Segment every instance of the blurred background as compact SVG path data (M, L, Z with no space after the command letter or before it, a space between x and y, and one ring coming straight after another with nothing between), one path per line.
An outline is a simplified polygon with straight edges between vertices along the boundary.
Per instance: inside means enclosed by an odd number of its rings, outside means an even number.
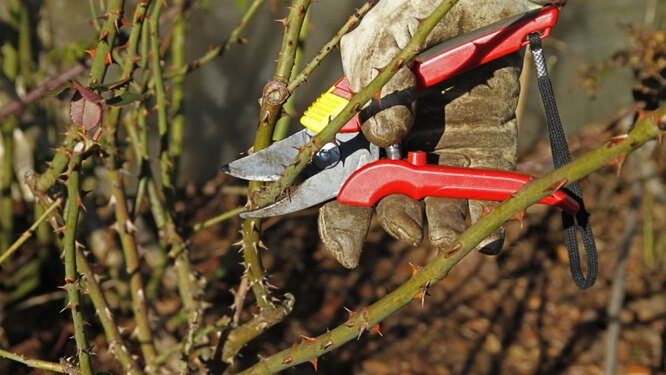
M585 292L577 291L570 279L558 212L532 207L524 227L510 223L504 253L495 259L472 253L427 298L423 309L416 301L383 323L384 336L367 336L321 359L319 374L396 374L664 374L666 370L666 275L664 271L666 240L664 147L652 142L627 160L619 178L610 166L582 182L600 249L600 278L595 287ZM653 109L666 101L666 0L570 0L544 46L562 120L575 155L599 147L605 138L627 132L638 108ZM179 167L176 210L182 225L199 222L244 204L243 183L222 175L218 169L253 145L262 89L273 74L284 27L276 20L286 16L285 1L266 1L241 35L248 43L232 45L224 54L186 75L184 148ZM349 272L332 261L318 242L315 209L287 218L273 218L264 224L264 241L272 251L262 256L277 288L296 294L297 306L290 317L245 349L238 366L252 365L259 354L266 356L290 346L302 335L315 336L347 319L342 307L367 306L409 278L408 262L424 265L437 251L427 244L414 247L397 244L374 223L360 267ZM103 8L104 0L1 0L0 5L0 62L4 71L0 88L0 112L41 84L83 65L73 78L87 81L86 50L95 47L96 30L91 24L90 6ZM27 243L23 254L0 271L0 348L54 361L73 352L66 313L58 315L65 293L56 289L62 273L57 240ZM11 116L0 117L4 128L13 117L16 126L1 136L13 138L12 176L0 174L1 186L8 187L14 214L10 238L15 238L34 221L32 194L19 182L28 170L43 172L68 123L69 93L41 98ZM228 291L236 285L242 271L237 265L238 218L190 235L194 267L206 277L205 299L211 303L206 321L228 313L234 298ZM120 321L128 321L127 288L122 286L121 258L116 238L111 233L95 240L98 230L114 224L107 207L108 187L103 169L88 173L84 189L92 190L80 240L90 247L101 241L100 271L108 276L108 287ZM188 2L186 61L193 61L224 41L241 18L244 1L217 0ZM527 64L520 115L519 171L539 175L552 168L543 113L533 71ZM308 62L364 1L348 0L320 0L312 5L303 61ZM307 106L342 75L338 51L334 51L297 92L290 133L301 129L297 119ZM184 334L174 278L168 271L152 303L153 315L170 322L161 328L166 347ZM147 280L157 260L159 235L151 218L137 218L137 237L145 257ZM17 68L8 66L22 33L15 26L15 4L22 4L29 19L30 57ZM115 370L98 324L90 328L97 336L99 369ZM156 118L148 116L151 155L156 161L158 146ZM1 373L31 373L29 369L0 359ZM167 38L176 7L168 7L163 13L163 38ZM127 170L129 191L133 189L139 170L135 165ZM118 79L119 67L113 63L106 82ZM289 372L312 374L312 368L302 364ZM0 158L9 151L0 141ZM615 332L617 321L622 323L622 333ZM248 308L242 318L251 318L252 309ZM153 162L154 175L159 176L159 166ZM127 11L134 8L134 1L127 1Z

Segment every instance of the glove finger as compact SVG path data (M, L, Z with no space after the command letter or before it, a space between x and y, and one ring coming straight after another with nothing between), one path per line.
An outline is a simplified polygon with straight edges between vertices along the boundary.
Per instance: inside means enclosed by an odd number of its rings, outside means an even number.
M387 147L401 140L407 134L414 124L415 113L416 81L415 77L409 68L405 66L399 70L396 74L381 90L380 99L373 99L369 105L360 113L363 133L369 141L381 147Z
M320 238L328 252L343 266L350 269L357 267L368 230L373 211L373 207L365 207L341 204L335 200L326 204L321 207L318 219L318 226Z
M496 255L500 253L503 245L505 233L505 228L504 225L498 228L483 240L480 243L477 247L479 251L487 255ZM483 214L484 206L496 205L498 203L494 201L487 201L469 200L469 211L472 225L478 221Z
M397 239L415 246L422 242L423 236L423 203L402 194L392 194L383 198L376 207L379 222L385 231Z
M425 209L428 222L428 236L431 243L435 246L443 248L451 244L466 228L466 218L468 214L467 206L468 208L467 200L461 199L434 197L427 197L424 199L425 205Z

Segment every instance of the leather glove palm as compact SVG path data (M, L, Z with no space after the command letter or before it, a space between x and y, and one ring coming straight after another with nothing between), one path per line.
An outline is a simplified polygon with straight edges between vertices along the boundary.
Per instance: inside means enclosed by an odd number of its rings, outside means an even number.
M403 149L428 151L438 156L439 165L515 170L517 139L515 112L519 93L519 78L523 54L515 53L454 77L416 94L415 77L407 67L402 68L382 89L379 101L374 101L361 112L362 129L367 139L380 147L386 147L402 140ZM355 30L343 37L341 45L343 67L353 92L357 92L371 81L408 42L418 27L419 21L430 14L442 0L382 0L366 16ZM380 223L385 230L399 240L415 245L422 241L425 227L431 244L442 247L448 245L466 228L468 222L474 224L482 214L484 202L458 199L430 197L418 202L404 195L395 194L386 197L379 202L376 209ZM374 208L350 206L333 201L321 207L318 224L320 236L326 248L345 268L357 267ZM432 45L497 21L539 7L533 3L543 4L544 0L490 0L480 3L476 0L459 0L438 24L425 42ZM479 246L485 253L497 253L501 249L504 233L503 226L483 241Z

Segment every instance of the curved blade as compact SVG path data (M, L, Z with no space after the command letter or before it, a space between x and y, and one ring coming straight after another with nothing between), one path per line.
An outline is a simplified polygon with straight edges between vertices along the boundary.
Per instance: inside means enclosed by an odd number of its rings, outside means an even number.
M268 206L256 210L245 212L239 215L243 218L256 218L278 216L301 210L332 199L336 197L347 178L358 169L379 159L379 148L369 143L361 133L348 133L344 136L354 135L352 139L340 144L341 161L334 166L317 172L306 180L299 186L290 192L287 197Z
M284 171L286 166L297 156L299 148L307 144L312 136L317 134L308 129L304 129L260 151L234 161L221 167L222 171L225 173L238 178L257 181L276 181Z

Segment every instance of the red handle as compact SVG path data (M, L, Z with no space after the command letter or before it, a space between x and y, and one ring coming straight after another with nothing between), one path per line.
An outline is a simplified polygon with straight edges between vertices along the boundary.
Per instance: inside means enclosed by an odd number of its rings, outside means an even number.
M386 195L397 193L405 194L415 199L421 199L427 196L502 201L508 198L534 177L513 172L430 165L425 164L425 154L409 152L410 162L384 159L369 164L358 170L347 179L336 199L342 203L360 206L371 206ZM572 198L561 190L537 202L556 206L573 215L579 210L579 204Z
M557 22L560 9L551 5L534 12L530 12L524 15L499 22L500 24L509 23L500 27L494 24L471 33L470 35L463 35L444 42L427 50L418 56L424 61L415 63L412 69L416 77L418 90L434 85L450 77L470 69L514 52L529 43L526 39L528 34L541 31L541 39L548 37L552 28ZM348 100L354 96L344 75L336 84L333 93ZM360 131L361 126L357 113L339 132L351 132Z

